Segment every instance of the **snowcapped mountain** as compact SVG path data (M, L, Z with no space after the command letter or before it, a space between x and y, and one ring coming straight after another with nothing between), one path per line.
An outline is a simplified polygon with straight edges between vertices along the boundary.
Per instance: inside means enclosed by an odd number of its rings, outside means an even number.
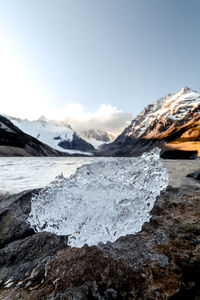
M126 136L138 137L155 138L161 138L166 136L166 132L173 124L179 125L183 124L193 118L195 113L198 115L200 110L200 94L186 87L180 91L173 95L168 95L165 97L160 99L153 104L148 106L132 121L130 126L126 128L122 134Z
M46 144L54 149L72 154L75 153L80 153L80 155L82 151L90 151L95 150L93 146L84 140L67 124L61 121L48 120L42 116L38 120L32 121L19 119L17 118L9 117L13 124L27 134L28 134L40 141Z
M180 143L183 150L187 144L187 150L196 150L200 149L198 142L200 142L200 94L197 92L187 87L184 87L178 92L172 95L170 94L160 99L153 104L146 107L117 138L112 144L104 147L104 150L111 155L132 155L140 153L144 150L147 150L157 144L163 143L167 147L175 147L180 150Z
M58 151L39 141L33 137L27 134L22 131L16 126L7 118L1 115L0 116L0 156L69 156L69 154Z
M105 144L112 142L114 140L114 136L111 134L104 131L99 130L95 129L88 129L90 130L79 131L79 135L85 140L89 143L93 145L96 149L100 147L102 144L107 143Z

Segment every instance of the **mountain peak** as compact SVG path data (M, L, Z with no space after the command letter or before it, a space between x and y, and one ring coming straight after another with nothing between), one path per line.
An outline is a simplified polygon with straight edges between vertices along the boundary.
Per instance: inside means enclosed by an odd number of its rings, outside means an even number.
M38 121L47 121L46 117L43 115L41 115L38 119Z
M180 91L173 94L169 94L164 97L159 99L152 105L147 106L141 113L134 118L129 126L123 131L111 145L104 146L103 150L106 154L120 156L138 155L148 150L157 145L164 149L163 147L190 150L198 150L199 146L200 132L199 128L200 124L200 93L191 89L188 87L183 87Z
M132 121L130 126L124 130L124 135L131 136L136 138L140 137L157 138L164 135L162 133L172 126L173 131L175 127L180 125L174 125L177 124L184 124L193 118L196 112L199 111L200 103L200 94L197 92L185 86L180 91L175 94L171 95L167 95L166 97L162 98L155 102L153 106L152 105L147 107L134 119Z
M192 89L186 86L182 88L180 92L182 94L184 94L192 91Z

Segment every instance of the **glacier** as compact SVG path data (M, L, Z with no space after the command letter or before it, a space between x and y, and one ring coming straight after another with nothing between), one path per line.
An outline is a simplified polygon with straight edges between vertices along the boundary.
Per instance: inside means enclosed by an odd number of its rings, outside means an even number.
M83 165L77 169L75 173L68 178L64 178L62 174L56 177L55 181L48 186L40 190L39 194L32 197L31 204L31 211L28 220L31 226L36 232L46 231L54 233L58 235L68 235L68 242L70 246L77 247L81 247L85 244L92 245L97 245L101 242L114 241L120 237L129 234L133 234L140 231L144 222L150 221L150 212L158 195L168 186L168 170L164 167L160 158L160 149L155 148L148 153L144 153L141 157L133 158L100 158L95 162Z

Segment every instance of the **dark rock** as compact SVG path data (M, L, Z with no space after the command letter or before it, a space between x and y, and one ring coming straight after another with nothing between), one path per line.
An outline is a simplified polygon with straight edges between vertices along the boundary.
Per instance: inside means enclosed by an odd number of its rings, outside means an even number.
M145 152L149 151L155 147L163 148L163 141L156 139L135 138L129 137L124 137L124 139L116 139L113 143L107 144L102 145L101 149L101 154L108 156L124 157L129 156L139 156L143 154Z
M70 149L82 151L91 151L95 149L91 144L87 142L79 136L76 134L74 134L73 137L72 141L69 141L67 140L59 142L58 145L64 149Z
M57 236L54 234L42 232L36 234L26 221L31 210L31 197L40 191L38 189L30 191L26 191L19 194L13 195L6 198L1 197L0 204L0 278L0 283L6 284L9 278L18 281L25 280L24 286L30 278L32 272L37 266L37 273L35 269L35 277L39 272L41 277L45 273L44 266L58 251L64 247L67 248L67 237Z
M67 245L67 237L57 236L54 234L44 232L28 236L26 238L22 238L12 242L3 247L0 251L0 266L1 264L0 272L0 276L1 280L5 282L11 278L15 281L27 280L31 274L34 268L40 267L44 269L44 265L61 249Z
M80 249L66 246L67 237L59 237L49 233L34 234L5 244L0 251L0 299L20 300L27 299L35 300L42 299L50 300L77 299L175 299L198 299L200 291L200 250L199 246L200 236L200 189L194 187L186 188L168 188L157 199L151 212L152 217L149 223L145 223L141 231L135 235L128 235L120 238L114 243L109 242L90 247L86 245Z
M40 189L36 189L38 190L27 191L14 195L4 198L0 198L0 249L4 245L14 240L23 238L34 233L28 224L26 220L27 219L31 209L31 202L30 200L32 195L38 193Z
M200 171L196 171L192 173L190 173L185 177L190 177L196 179L196 180L200 180Z
M165 151L162 153L161 154L161 158L166 159L196 159L198 156L198 151L193 151L177 150L168 150L170 151Z

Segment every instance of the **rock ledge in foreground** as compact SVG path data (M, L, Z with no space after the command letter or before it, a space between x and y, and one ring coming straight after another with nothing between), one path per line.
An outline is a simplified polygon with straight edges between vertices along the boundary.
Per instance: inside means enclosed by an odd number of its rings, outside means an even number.
M74 299L173 299L200 299L200 293L200 222L200 190L194 187L188 188L169 188L157 199L152 212L152 217L149 223L145 223L141 232L135 235L130 235L120 238L114 243L101 244L93 247L73 248L67 246L67 238L47 233L32 234L23 238L23 230L19 231L19 240L14 227L8 223L4 223L13 238L3 243L0 250L0 299L20 300L37 299L57 300ZM0 208L0 216L2 213L2 203L7 203L7 212L11 208L17 220L21 213L17 206L25 204L29 207L31 193L14 195L16 208L14 211L12 198L2 200ZM28 209L24 212L24 220L27 216Z

